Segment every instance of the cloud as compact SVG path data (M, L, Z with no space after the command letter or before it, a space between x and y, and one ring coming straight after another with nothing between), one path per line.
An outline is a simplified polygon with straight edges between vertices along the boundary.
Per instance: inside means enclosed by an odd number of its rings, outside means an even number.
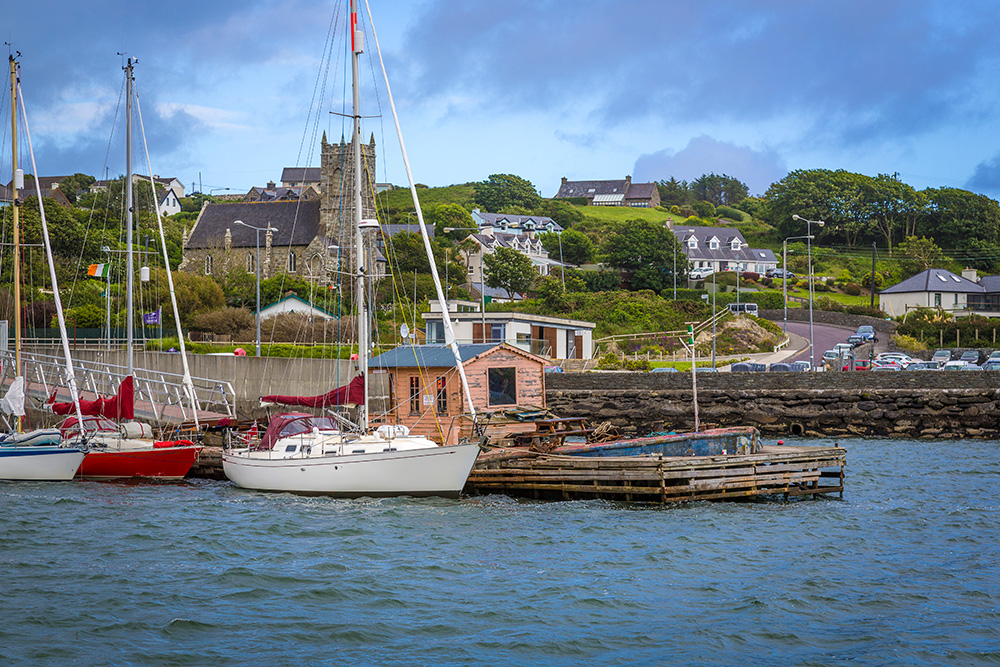
M751 194L762 194L774 182L788 174L783 161L772 149L758 150L728 142L719 141L703 134L691 140L686 147L676 152L666 149L640 156L635 163L634 176L635 181L656 181L673 179L690 181L708 173L725 174L738 179L747 185Z
M964 187L971 191L985 194L992 197L997 198L1000 194L1000 153L996 153L990 160L984 161L977 165L972 177L966 182Z

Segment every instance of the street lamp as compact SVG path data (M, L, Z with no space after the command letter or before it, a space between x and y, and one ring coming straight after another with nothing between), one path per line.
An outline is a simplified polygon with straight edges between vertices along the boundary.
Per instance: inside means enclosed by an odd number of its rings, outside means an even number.
M813 281L811 259L811 241L812 237L811 230L811 225L816 224L820 227L824 227L825 221L814 221L803 218L796 214L793 214L792 219L798 221L805 221L807 224L807 257L808 269L809 291L809 302L810 324L809 328L810 334L810 370L815 370L814 355L813 318Z
M786 238L783 242L782 262L783 270L783 289L784 309L783 332L787 334L787 284L788 278L787 255L787 244L789 240L807 239L811 240L813 236L797 236Z
M277 232L278 230L269 225L266 227L256 227L248 224L240 220L235 220L234 224L246 227L252 229L256 232L256 257L255 261L256 269L256 355L259 359L261 355L261 335L260 312L260 255L259 257L260 242L259 235L261 231Z

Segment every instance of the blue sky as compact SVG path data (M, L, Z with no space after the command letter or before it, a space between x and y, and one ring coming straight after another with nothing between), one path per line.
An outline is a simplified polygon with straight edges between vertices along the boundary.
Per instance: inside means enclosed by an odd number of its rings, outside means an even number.
M370 0L416 180L433 186L482 180L494 173L514 173L531 180L544 196L553 196L562 176L573 179L692 179L711 171L739 177L757 195L795 168L843 169L868 174L895 173L915 187L963 187L1000 199L1000 4L984 0L842 0L822 3L805 0L634 0L629 3L607 0ZM21 52L22 80L39 167L44 175L120 173L124 168L116 112L122 85L120 50L139 59L136 75L153 172L212 189L240 191L280 178L282 167L318 165L318 133L341 136L344 89L343 3L296 0L177 0L169 5L95 0L84 2L5 3L13 14L3 38ZM364 133L388 148L396 144L385 93L372 87L375 62L364 65L366 116ZM380 152L379 180L406 183L398 150ZM368 52L374 55L374 40L368 30ZM7 125L3 151L10 151Z

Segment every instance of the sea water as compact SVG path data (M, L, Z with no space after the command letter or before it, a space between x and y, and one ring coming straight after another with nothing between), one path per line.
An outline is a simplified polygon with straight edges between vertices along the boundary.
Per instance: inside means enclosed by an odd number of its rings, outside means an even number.
M444 499L342 500L244 491L222 482L196 480L182 484L3 483L0 492L0 665L614 665L1000 665L1000 498L1000 447L996 441L843 440L848 459L845 499L640 506L598 501L544 503L497 496Z

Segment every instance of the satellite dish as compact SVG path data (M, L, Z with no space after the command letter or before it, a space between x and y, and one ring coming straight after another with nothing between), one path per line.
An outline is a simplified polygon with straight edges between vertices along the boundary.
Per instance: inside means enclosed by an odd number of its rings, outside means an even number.
M403 323L400 327L400 335L404 340L408 338L410 332L407 324Z

